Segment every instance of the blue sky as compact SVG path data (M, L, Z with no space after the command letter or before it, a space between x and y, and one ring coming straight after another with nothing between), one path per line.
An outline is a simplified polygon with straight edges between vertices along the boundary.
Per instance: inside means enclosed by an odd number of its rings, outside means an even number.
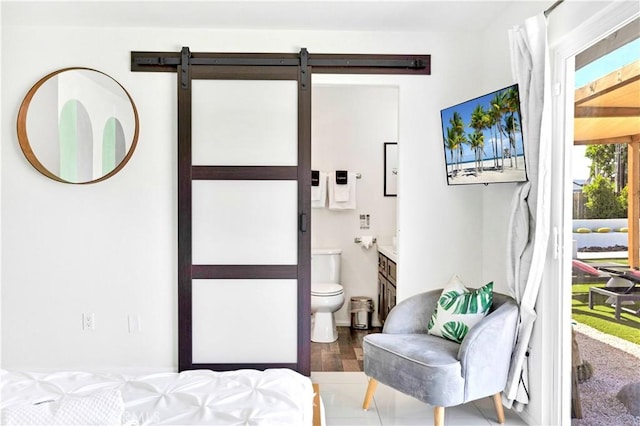
M443 127L443 141L446 141L446 128L450 127L450 120L456 110L461 116L466 126L465 131L469 136L475 129L468 127L471 120L471 114L475 107L479 104L483 106L485 110L490 109L490 100L494 97L495 93L504 89L500 89L485 95L445 109L441 110L441 116ZM491 130L484 130L484 159L488 160L494 157L492 150L492 134ZM462 159L463 163L475 161L475 155L468 145L464 145L464 149ZM521 133L519 131L516 137L516 146L518 154L522 154L523 149ZM451 154L449 150L445 148L446 164L452 164ZM509 148L509 142L508 137L503 136L503 144L504 148Z
M614 71L636 60L640 59L640 38L623 46L576 71L575 76L575 88L583 87L589 83ZM574 180L586 180L589 176L589 169L591 161L584 156L586 146L573 146L573 161L572 174Z
M640 38L639 38L598 59L576 71L575 76L575 88L582 87L595 80L608 74L613 71L618 69L640 58Z

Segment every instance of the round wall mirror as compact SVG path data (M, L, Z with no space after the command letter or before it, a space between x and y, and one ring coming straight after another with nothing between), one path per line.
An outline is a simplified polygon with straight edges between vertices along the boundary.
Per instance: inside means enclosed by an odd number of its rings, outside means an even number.
M121 170L133 154L138 139L139 123L136 107L129 93L115 80L102 72L87 68L65 68L51 73L40 80L29 90L22 103L18 114L17 129L20 146L28 161L45 176L60 182L79 184L94 183L107 179Z

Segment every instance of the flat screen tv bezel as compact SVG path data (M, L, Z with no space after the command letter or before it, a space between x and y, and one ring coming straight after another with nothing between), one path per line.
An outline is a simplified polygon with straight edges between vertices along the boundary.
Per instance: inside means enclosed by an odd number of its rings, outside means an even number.
M442 143L447 181L448 186L473 185L486 185L498 183L522 183L528 181L528 177L526 168L525 143L522 131L522 125L519 119L520 128L517 132L516 151L515 157L517 165L520 160L524 167L517 167L522 173L513 171L502 179L494 179L500 176L495 173L503 174L505 172L499 172L495 170L491 170L491 174L485 173L477 180L471 178L457 182L454 181L455 178L449 170L453 163L448 163L447 142L447 128L451 126L448 121L454 112L449 113L445 119L445 113L463 108L470 111L475 107L479 101L485 103L498 93L514 88L518 91L518 105L517 116L521 118L521 106L519 94L519 85L516 83L504 87L445 108L441 109L440 113L441 119ZM468 125L470 121L470 117L462 117L465 127L465 134L472 131ZM508 137L504 140L509 148L511 147ZM509 177L516 173L518 177ZM473 160L466 164L474 164ZM505 158L506 162L513 159ZM470 169L465 167L464 172ZM491 158L485 161L493 160L495 158ZM470 150L467 146L465 150Z

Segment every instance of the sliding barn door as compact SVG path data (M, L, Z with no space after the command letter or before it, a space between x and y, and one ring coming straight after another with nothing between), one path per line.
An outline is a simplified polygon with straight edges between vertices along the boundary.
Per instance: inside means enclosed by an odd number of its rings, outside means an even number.
M281 367L291 368L310 375L310 223L311 73L350 74L430 74L430 55L376 55L310 54L304 47L298 54L194 53L184 46L180 52L131 52L132 71L176 72L178 85L178 319L179 370L206 368L217 370Z
M307 221L310 216L310 123L308 119L310 106L310 89L299 84L299 67L236 67L191 65L185 70L178 68L179 75L184 72L189 78L178 81L179 151L179 359L180 369L206 368L219 369L286 367L309 375L310 259L310 238Z

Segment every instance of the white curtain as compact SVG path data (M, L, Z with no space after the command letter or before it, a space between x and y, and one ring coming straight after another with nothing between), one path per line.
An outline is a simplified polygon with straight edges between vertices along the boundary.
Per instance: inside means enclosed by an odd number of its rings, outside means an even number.
M513 73L519 86L521 106L522 127L526 156L526 166L529 181L518 187L513 198L507 249L507 280L512 295L520 304L520 321L508 379L503 396L503 401L506 406L520 411L529 400L528 379L528 356L531 349L529 344L536 316L535 305L541 283L549 238L550 208L551 126L551 103L546 18L543 13L526 20L523 25L515 27L509 32Z

